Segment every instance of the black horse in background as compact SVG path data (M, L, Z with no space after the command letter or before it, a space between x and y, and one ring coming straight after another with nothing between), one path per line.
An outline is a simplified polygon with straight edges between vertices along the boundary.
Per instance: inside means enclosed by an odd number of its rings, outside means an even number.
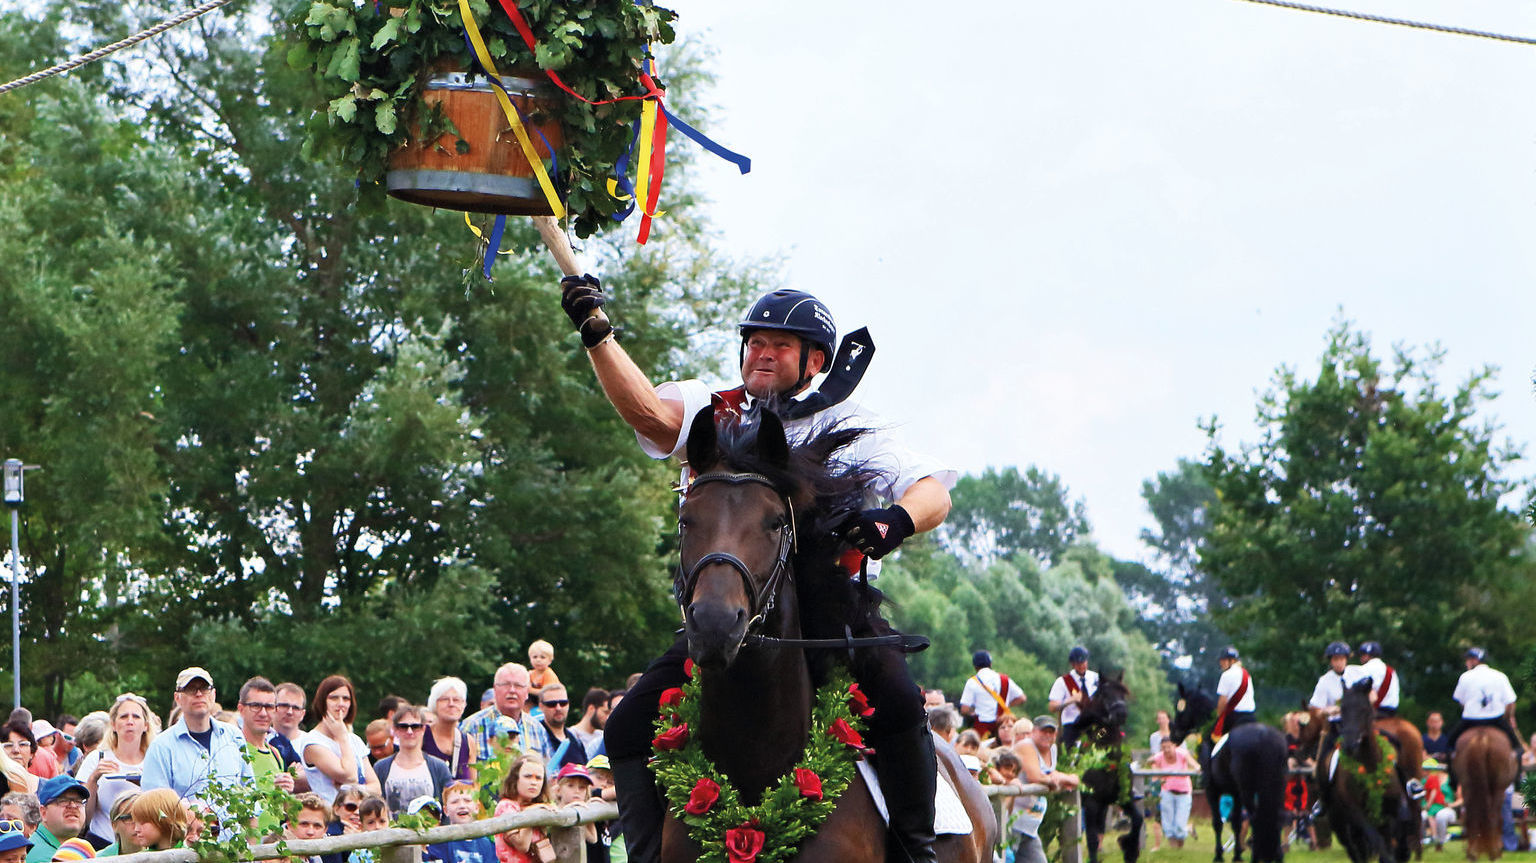
M1375 709L1369 697L1374 684L1366 678L1345 691L1341 699L1337 751L1348 760L1331 752L1322 753L1317 770L1323 799L1332 828L1353 863L1406 863L1419 849L1419 808L1405 788L1407 773L1384 755L1375 721ZM1389 744L1385 751L1396 753ZM1383 787L1374 787L1381 780Z
M1124 745L1124 726L1127 720L1129 691L1120 672L1112 678L1102 675L1095 694L1082 707L1076 724L1080 730L1078 745L1104 751L1110 760L1108 766L1090 769L1082 775L1081 800L1089 863L1098 863L1101 840L1106 831L1107 813L1111 806L1118 804L1131 819L1131 831L1118 839L1126 863L1136 863L1139 856L1143 816L1129 789L1129 782L1122 786L1121 771L1128 768L1127 761L1129 754Z
M1213 742L1205 728L1215 712L1216 699L1207 692L1187 689L1180 683L1176 714L1171 723L1174 738L1182 739L1197 731L1202 733L1199 755L1203 784L1212 815L1215 837L1215 861L1223 861L1222 822L1220 816L1221 797L1230 794L1233 804L1229 821L1235 840L1234 861L1241 861L1243 852L1241 828L1245 815L1252 823L1252 860L1256 863L1278 863L1284 859L1281 840L1287 770L1287 745L1284 735L1271 727L1257 723L1244 724L1231 731L1219 751L1213 752Z

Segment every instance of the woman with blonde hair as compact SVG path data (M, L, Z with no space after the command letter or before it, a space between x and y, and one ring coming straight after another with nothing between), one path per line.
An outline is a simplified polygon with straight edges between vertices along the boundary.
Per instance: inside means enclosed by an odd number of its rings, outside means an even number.
M187 811L176 792L168 787L139 793L129 808L129 813L133 821L133 834L135 843L145 850L167 850L183 843L187 836L190 818Z
M549 806L552 800L544 761L538 754L528 753L517 758L512 764L500 787L501 798L494 812L495 816L539 806ZM495 844L499 863L536 863L540 857L539 848L541 844L547 847L548 841L542 831L534 826L512 830L495 836Z
M110 807L108 813L119 855L131 854L143 850L137 843L134 837L131 807L141 792L136 790L119 796Z
M139 790L137 780L142 773L142 764L149 745L156 735L152 713L143 697L130 692L118 696L108 713L109 727L101 746L81 759L77 772L89 792L85 812L87 837L100 848L113 841L114 834L110 813L113 804L119 796Z

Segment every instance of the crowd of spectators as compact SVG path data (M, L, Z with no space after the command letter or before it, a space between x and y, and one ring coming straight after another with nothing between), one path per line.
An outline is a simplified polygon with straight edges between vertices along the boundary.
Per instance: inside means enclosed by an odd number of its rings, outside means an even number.
M195 665L175 677L171 712L162 719L138 693L122 693L104 710L47 720L18 707L3 725L0 765L7 791L0 799L0 863L62 861L187 846L208 829L232 836L225 789L268 786L295 796L297 813L262 810L240 833L252 841L313 838L382 829L404 814L455 823L538 807L581 806L615 796L602 736L606 718L624 691L586 690L573 723L570 695L552 667L554 647L541 640L529 649L530 668L512 661L501 666L471 714L466 682L450 676L435 681L419 704L393 694L382 699L359 737L359 698L349 678L334 674L319 681L308 700L304 684L253 677L239 685L232 703L221 701L212 674ZM528 863L555 860L550 839L535 827L487 838L427 846L426 857L449 863ZM589 824L581 829L587 860L608 861L623 844L614 824ZM294 863L365 863L373 858L353 851Z

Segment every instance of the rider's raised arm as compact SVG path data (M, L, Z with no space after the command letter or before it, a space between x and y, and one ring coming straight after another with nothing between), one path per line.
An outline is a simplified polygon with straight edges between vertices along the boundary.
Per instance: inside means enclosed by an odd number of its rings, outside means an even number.
M589 356L600 385L608 399L625 422L639 435L652 443L658 451L669 451L674 448L683 424L684 407L681 401L661 398L646 376L616 341L609 339L589 350Z

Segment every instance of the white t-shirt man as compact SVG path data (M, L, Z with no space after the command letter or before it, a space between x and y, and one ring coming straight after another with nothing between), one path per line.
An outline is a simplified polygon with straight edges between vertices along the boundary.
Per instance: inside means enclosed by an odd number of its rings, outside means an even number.
M1357 665L1347 665L1342 673L1330 669L1319 678L1309 701L1310 707L1326 710L1338 704L1345 690L1368 676L1362 667Z
M972 708L978 721L990 723L996 721L999 711L998 701L983 688L983 684L1010 706L1024 700L1024 694L1015 682L1010 679L1004 692L1000 673L989 667L984 667L976 671L972 678L966 681L959 704L962 708L968 706Z
M1516 695L1506 675L1485 664L1480 664L1462 673L1452 696L1463 707L1462 718L1469 720L1493 719L1505 715L1507 706L1516 703Z
M1379 691L1388 671L1388 665L1379 657L1373 657L1359 667L1372 679L1373 691ZM1376 707L1396 710L1399 704L1399 676L1395 669L1391 669L1391 678L1384 693L1377 702Z
M869 490L871 496L890 504L898 501L913 484L931 475L947 489L953 489L958 478L957 471L929 456L914 451L894 437L883 419L855 402L844 401L808 416L786 421L784 425L789 443L794 446L833 426L870 429L868 433L837 454L838 459L850 463L862 463L879 475ZM637 442L647 455L657 460L672 457L684 460L692 422L700 411L712 405L713 391L700 380L665 382L654 389L661 400L682 402L683 420L675 445L668 451L636 432ZM879 573L880 561L868 560L867 572L871 577ZM685 465L684 482L688 479Z
M1231 700L1238 691L1246 673L1240 662L1234 661L1230 667L1221 674L1216 690L1218 697L1225 696L1229 699L1229 704L1233 713L1252 713L1256 711L1255 688L1250 676L1241 698L1234 703Z
M1091 698L1096 692L1099 682L1099 674L1092 670L1086 670L1080 674L1074 670L1069 670L1066 674L1056 677L1048 694L1048 702L1064 702L1073 693L1066 680L1070 676L1086 698ZM1078 703L1069 703L1062 706L1061 715L1061 725L1067 725L1076 721L1081 713Z

